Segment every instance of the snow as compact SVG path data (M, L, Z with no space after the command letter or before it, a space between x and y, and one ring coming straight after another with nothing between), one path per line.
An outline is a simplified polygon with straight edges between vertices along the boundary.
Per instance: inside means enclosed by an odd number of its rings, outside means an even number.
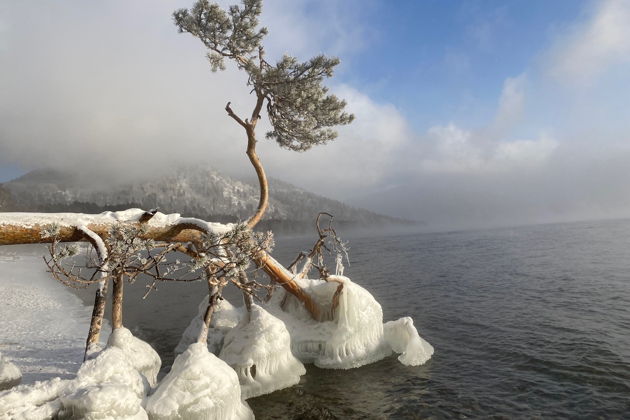
M0 390L8 389L16 385L21 381L22 375L19 369L16 365L12 363L8 360L0 353Z
M43 246L12 246L0 248L0 301L2 305L0 315L0 351L22 370L22 383L30 383L55 377L73 378L83 360L86 336L88 331L92 309L84 305L82 301L54 279L47 273L41 257L46 252ZM101 336L104 340L110 332L108 321L104 321Z
M230 420L253 419L253 414L250 408L241 400L241 392L237 375L226 363L208 351L206 343L192 343L187 350L176 358L171 370L163 379L155 392L147 400L146 409L152 420L166 420L185 419L192 420L203 419Z
M300 377L307 372L301 362L292 355L291 348L291 338L284 322L270 314L263 308L257 305L253 304L251 308L250 316L244 316L240 323L226 334L220 357L237 372L241 386L242 393L244 399L254 397L292 386L300 382Z
M161 360L157 352L147 343L137 338L126 328L118 328L113 331L108 340L107 344L108 348L117 348L121 350L134 369L138 371L147 381L150 387L155 387L157 384L157 376L161 367Z

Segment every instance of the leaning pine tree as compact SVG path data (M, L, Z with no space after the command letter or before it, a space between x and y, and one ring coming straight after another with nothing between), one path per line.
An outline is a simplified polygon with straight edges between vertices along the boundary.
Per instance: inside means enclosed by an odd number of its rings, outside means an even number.
M117 347L135 355L127 361L142 374L149 372L148 383L155 386L156 356L136 358L148 346L131 336L123 322L123 285L148 277L147 295L162 281L206 281L209 295L180 343L182 353L150 398L140 393L129 404L130 414L158 419L195 418L251 418L251 411L241 400L295 384L304 372L303 361L330 368L357 367L397 352L405 365L423 364L434 350L420 338L410 317L383 324L381 307L367 291L342 275L346 247L332 226L332 215L322 212L316 217L317 239L310 252L302 252L287 269L270 256L273 244L272 234L252 231L268 209L269 189L266 174L256 151L258 123L266 113L271 129L265 136L290 150L303 151L336 138L335 126L351 123L354 116L344 111L346 103L330 93L323 84L340 61L320 55L304 62L286 55L273 64L266 60L262 42L268 30L258 26L262 0L247 0L226 10L206 0L199 0L189 9L176 10L173 18L180 32L190 33L204 43L213 72L224 68L227 60L246 73L255 104L247 117L234 110L226 99L225 112L245 131L248 157L257 174L261 193L256 211L244 224L223 225L193 218L136 209L95 215L63 213L0 213L0 245L49 243L50 256L45 261L54 278L74 288L98 284L86 347L86 358L92 350L96 359L88 361L81 370L76 384L87 388L62 387L46 401L50 416L97 416L101 392L86 380L99 362L115 356L108 348ZM107 349L99 353L98 344L110 281L112 286L112 335ZM233 308L222 297L223 288L230 284L243 292L244 309ZM25 413L5 402L0 393L0 408L9 413ZM335 275L326 267L326 252L336 257ZM72 241L89 244L84 254L73 245L61 245ZM256 272L262 270L271 280L266 285L256 279ZM214 350L220 359L208 351L208 342L222 344ZM322 215L330 218L327 228L320 225ZM317 270L319 279L309 280L310 271ZM108 412L107 417L122 418L122 413ZM284 293L274 293L278 284Z
M268 29L258 27L258 17L261 12L262 0L244 0L242 9L233 5L227 12L217 5L204 0L200 0L190 10L180 9L174 13L175 23L181 32L186 32L200 39L208 50L207 56L213 71L225 70L225 59L234 62L239 69L247 73L249 85L255 97L255 104L249 118L244 118L235 113L228 102L224 110L244 129L247 139L247 154L256 171L260 187L260 198L257 211L247 222L248 227L253 228L263 216L268 204L268 183L264 169L256 152L256 127L265 109L273 130L266 133L266 137L275 141L282 147L296 151L305 151L315 145L323 144L337 137L337 132L330 127L348 124L354 119L354 115L344 112L346 102L332 95L322 83L324 79L332 76L334 67L339 64L339 60L320 55L301 63L297 58L286 55L274 65L265 60L265 52L262 42Z

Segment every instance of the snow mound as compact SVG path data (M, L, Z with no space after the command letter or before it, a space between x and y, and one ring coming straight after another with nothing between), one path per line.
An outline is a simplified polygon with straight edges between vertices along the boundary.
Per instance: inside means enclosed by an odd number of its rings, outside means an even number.
M237 375L226 363L209 352L205 343L194 343L184 352L177 357L169 373L163 378L154 394L147 398L146 410L152 420L173 420L177 419L198 420L204 419L229 420L254 419L253 414L250 408L241 399L241 392Z
M8 389L18 385L21 380L22 376L21 372L17 366L8 360L0 352L0 390Z
M61 407L61 402L57 399L59 394L68 386L69 380L63 380L59 378L54 378L49 380L36 382L30 385L21 385L4 392L0 392L0 419L41 419L52 418L58 412Z
M113 330L108 340L107 346L110 348L114 347L122 350L127 359L130 363L140 374L144 376L151 387L157 386L157 376L161 367L161 360L157 352L147 343L134 336L127 328L118 328Z
M384 324L385 339L391 347L393 351L400 354L398 360L405 365L416 366L423 364L430 359L435 350L430 344L420 337L410 317L404 317L394 321L390 321Z
M220 357L237 372L241 386L243 399L259 396L298 384L301 375L305 374L306 370L300 361L294 357L291 351L291 338L284 322L270 314L260 306L253 304L251 308L250 316L244 316L240 323L226 334Z
M64 418L99 419L113 419L140 420L149 418L141 405L149 387L146 379L138 371L132 362L134 353L127 354L117 346L126 337L126 342L136 343L124 333L109 338L112 343L94 358L83 363L75 378L71 380L56 378L31 385L22 385L0 394L0 413L8 413L6 418L0 414L0 419L25 419Z
M222 346L224 337L227 332L238 324L243 315L243 310L233 306L230 302L225 299L219 299L213 313L208 334L208 344L209 348L212 353L218 354ZM189 325L184 332L175 350L176 353L183 353L192 344L197 342L200 333L204 326L204 320L203 320L208 303L209 296L207 296L199 303L197 315L192 319Z
M123 419L132 420L146 419L147 415L142 407L142 401L147 391L147 386L144 378L129 361L129 357L120 349L116 347L108 347L94 359L86 361L79 370L76 378L60 397L62 408L59 414L59 418L104 419Z

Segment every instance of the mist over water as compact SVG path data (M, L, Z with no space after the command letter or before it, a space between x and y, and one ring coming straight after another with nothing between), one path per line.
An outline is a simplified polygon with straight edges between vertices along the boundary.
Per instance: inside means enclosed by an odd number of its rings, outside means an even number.
M359 237L350 237L350 264L345 273L370 291L383 306L385 320L411 315L421 335L437 350L427 365L406 368L393 357L371 365L345 371L323 370L309 365L300 385L249 401L258 419L304 418L307 412L323 418L326 412L340 418L392 419L485 417L512 418L620 418L630 411L630 298L630 220L621 220L532 226L478 231ZM147 341L163 355L165 373L173 359L172 351L206 291L202 284L166 284L144 301L140 298L145 289L139 284L126 288L125 321L134 333ZM274 255L286 265L298 251L312 246L312 237L279 237ZM234 303L239 304L239 296L227 296Z

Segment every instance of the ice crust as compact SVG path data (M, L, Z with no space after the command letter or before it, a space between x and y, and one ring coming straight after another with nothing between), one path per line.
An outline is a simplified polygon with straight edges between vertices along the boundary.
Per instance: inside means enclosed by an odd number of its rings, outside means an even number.
M22 377L21 372L17 366L8 360L0 352L0 390L4 390L12 387L18 385Z
M240 323L226 334L221 352L219 356L236 371L241 385L242 395L244 399L258 396L295 385L300 381L300 377L306 373L304 366L291 352L291 338L284 322L270 314L263 308L253 303L249 316L244 316Z
M254 419L253 413L247 404L242 401L239 380L234 370L229 367L226 363L208 351L206 343L192 343L188 349L177 357L169 373L163 378L155 392L147 400L146 409L152 420L173 420L177 419L196 420L208 419L221 420L237 420Z

